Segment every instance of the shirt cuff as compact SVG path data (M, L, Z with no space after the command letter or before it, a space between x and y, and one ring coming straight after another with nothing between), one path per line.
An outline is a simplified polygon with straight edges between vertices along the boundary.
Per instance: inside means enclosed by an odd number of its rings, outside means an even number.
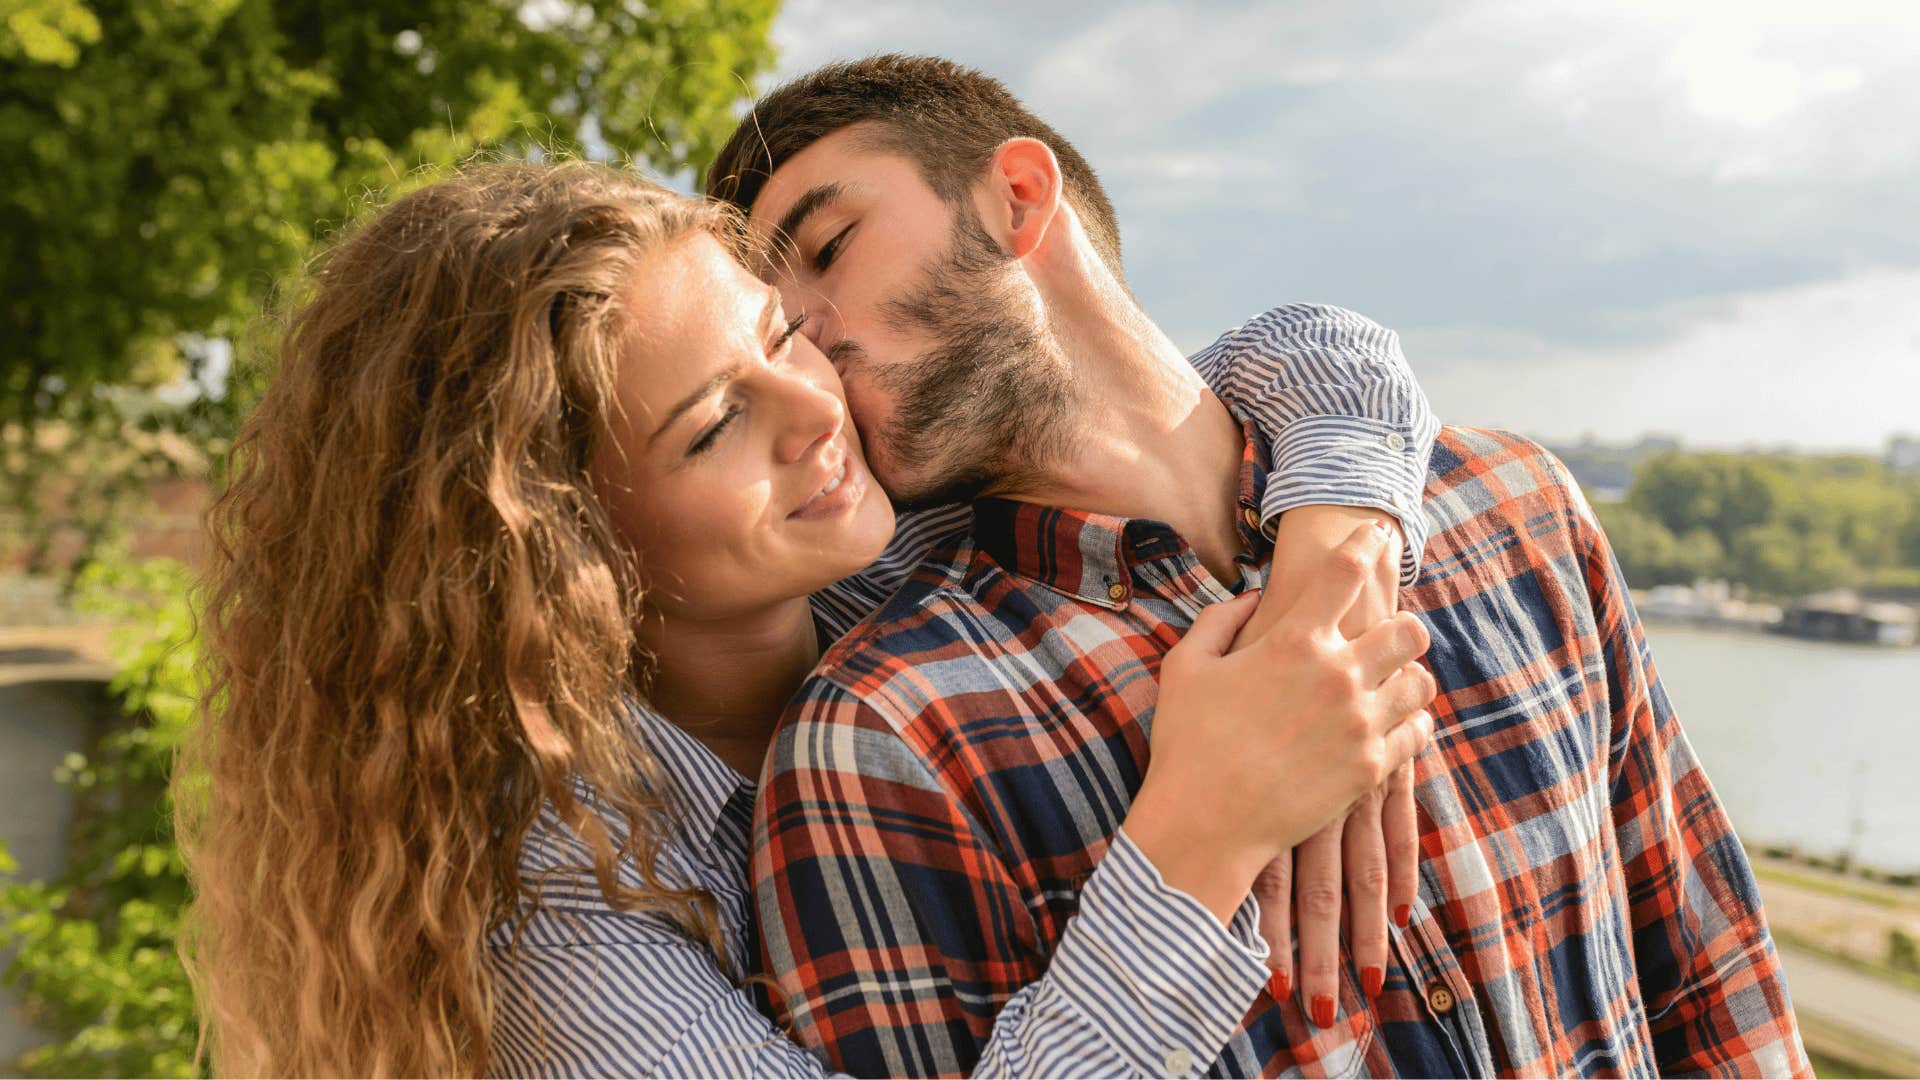
M1249 896L1226 928L1196 899L1167 885L1157 869L1121 829L1083 889L1077 915L1069 922L1046 975L1108 1040L1140 1076L1195 1076L1209 1067L1236 1031L1268 978L1268 948L1258 934L1259 905Z
M1405 540L1401 553L1400 580L1406 586L1417 578L1429 529L1422 498L1435 431L1410 430L1376 419L1345 416L1301 418L1290 423L1273 449L1273 466L1261 502L1262 527L1271 536L1283 511L1309 505L1333 505L1374 508L1392 515L1399 521Z

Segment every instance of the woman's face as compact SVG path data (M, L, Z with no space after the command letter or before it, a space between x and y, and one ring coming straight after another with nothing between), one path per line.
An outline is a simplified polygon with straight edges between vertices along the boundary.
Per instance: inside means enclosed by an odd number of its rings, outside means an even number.
M809 593L867 566L892 537L893 507L867 470L837 375L780 302L779 291L754 277L710 234L698 230L664 247L643 264L629 288L613 427L593 465L594 484L621 533L637 552L650 606L671 619L724 619Z

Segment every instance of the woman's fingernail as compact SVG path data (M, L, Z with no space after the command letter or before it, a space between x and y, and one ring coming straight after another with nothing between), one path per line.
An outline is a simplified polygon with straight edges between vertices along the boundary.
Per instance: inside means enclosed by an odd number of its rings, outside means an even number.
M1369 965L1362 970L1362 983L1366 996L1370 1000L1378 998L1382 991L1384 983L1384 973L1382 967Z
M1285 971L1272 971L1269 976L1268 989L1270 996L1277 1002L1285 1002L1291 995L1291 982L1289 973Z
M1311 1003L1311 1017L1315 1025L1321 1028L1330 1028L1335 1022L1335 1001L1331 995L1320 994L1314 996Z
M1393 918L1398 927L1403 929L1409 926L1411 910L1410 905L1404 904L1400 904L1395 910Z

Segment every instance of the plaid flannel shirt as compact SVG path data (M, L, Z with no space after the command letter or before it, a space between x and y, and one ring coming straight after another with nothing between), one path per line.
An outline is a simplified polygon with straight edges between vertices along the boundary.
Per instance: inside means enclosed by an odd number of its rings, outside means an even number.
M1433 632L1428 662L1440 685L1435 742L1415 763L1421 830L1420 895L1410 927L1395 934L1386 990L1369 1003L1346 956L1334 1026L1311 1027L1297 1001L1259 996L1209 1075L1810 1074L1752 876L1735 835L1673 715L1608 544L1563 467L1541 448L1510 435L1449 428L1431 455L1425 507L1432 532L1418 579L1400 598ZM752 873L767 969L776 974L795 1036L854 1074L963 1074L972 1063L1001 1003L1044 971L1089 872L1123 818L1144 771L1160 661L1204 605L1230 596L1165 524L985 499L884 608L831 650L796 698L776 736L755 821ZM1258 529L1244 529L1240 589L1259 583L1270 551ZM1260 505L1259 453L1250 434L1240 505Z

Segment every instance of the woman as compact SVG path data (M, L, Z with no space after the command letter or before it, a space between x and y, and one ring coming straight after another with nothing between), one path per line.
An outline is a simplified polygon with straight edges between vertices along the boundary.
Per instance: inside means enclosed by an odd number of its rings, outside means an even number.
M806 596L871 564L895 530L891 507L867 478L829 364L738 261L740 232L726 214L609 167L573 164L485 166L403 198L331 249L285 336L279 371L236 446L232 482L211 516L216 545L205 627L210 709L180 773L181 836L198 891L189 956L217 1068L234 1073L432 1074L481 1071L818 1073L819 1063L779 1037L732 985L752 970L744 889L746 785L786 698L821 648ZM1200 1010L1166 990L1134 1001L1156 1026L1210 1060L1264 980L1262 957L1244 917L1222 927L1151 857L1230 824L1251 845L1287 851L1425 742L1430 682L1407 664L1425 643L1399 621L1353 643L1302 649L1288 663L1302 679L1366 662L1384 691L1351 695L1283 719L1252 715L1223 654L1247 602L1213 610L1169 663L1149 776L1134 815L1086 891L1080 964L1065 941L1051 974L1006 1007L982 1070L1137 1071L1125 1045L1089 1025L1088 976L1166 984L1165 946L1207 972ZM647 394L692 356L732 355L756 405L716 414ZM631 1028L610 1034L584 987L540 976L616 969L644 1000ZM1275 763L1337 777L1313 806L1270 790ZM705 622L700 656L658 629L665 616ZM836 446L845 473L799 482L823 445ZM1100 960L1121 939L1151 952ZM759 472L741 480L740 453L758 456ZM701 715L762 719L702 727Z

